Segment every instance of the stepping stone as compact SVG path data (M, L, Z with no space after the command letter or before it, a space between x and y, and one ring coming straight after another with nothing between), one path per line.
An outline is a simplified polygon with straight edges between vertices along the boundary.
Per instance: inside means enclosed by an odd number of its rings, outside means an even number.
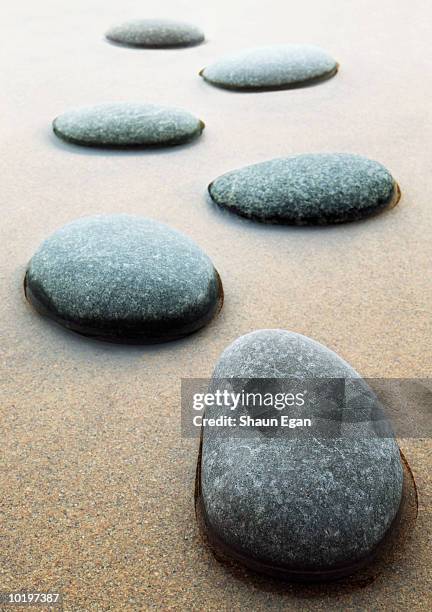
M203 32L197 27L191 24L173 20L165 19L143 19L129 21L113 27L106 34L106 38L113 42L128 46L148 48L166 48L195 46L203 42L205 37Z
M315 46L309 45L289 44L283 45L266 46L248 49L227 56L203 69L199 74L208 82L219 87L236 90L274 90L300 87L310 85L327 79L335 75L338 69L338 64L327 52Z
M108 215L82 218L66 225L44 241L29 263L25 279L26 298L40 313L49 317L65 327L81 334L112 342L137 343L155 343L176 339L196 331L208 323L221 309L223 298L222 284L218 274L209 258L190 238L169 227L150 219L126 215Z
M313 379L319 391L321 380L338 379L345 383L342 394L330 397L321 390L310 397L305 393L305 412L312 420L312 428L301 434L288 435L288 429L279 427L272 436L263 428L249 427L241 438L231 434L228 426L204 427L197 480L197 511L210 543L217 552L256 570L285 578L328 579L350 574L368 562L390 533L402 499L403 473L399 449L375 395L350 365L329 349L307 337L286 331L274 329L255 331L239 338L224 351L217 362L210 387L211 391L251 389L256 393L260 387L268 391L270 378L275 383L294 378L301 388L309 389L308 380ZM229 414L238 418L250 409L242 404L234 414L226 404L207 408L204 416L210 419ZM314 418L319 422L332 419L340 426L335 435L318 436ZM381 421L374 421L378 414Z
M180 109L147 104L123 103L111 103L79 108L66 112L55 119L53 123L54 133L60 138L70 143L93 147L123 148L167 146L179 145L190 141L200 136L204 128L204 123L188 112Z
M212 199L218 205L242 216L263 222L295 225L335 223L358 220L375 214L396 204L400 197L400 190L395 180L386 168L379 163L357 155L347 154L307 154L276 159L249 166L224 174L209 185L209 192Z

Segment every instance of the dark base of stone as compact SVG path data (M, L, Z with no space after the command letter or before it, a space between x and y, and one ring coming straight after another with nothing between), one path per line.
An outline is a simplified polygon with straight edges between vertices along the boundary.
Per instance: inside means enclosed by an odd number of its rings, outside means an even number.
M153 44L145 43L147 44L137 43L123 42L110 37L106 36L106 40L111 44L115 46L125 47L129 48L138 49L169 50L171 49L176 50L184 48L188 48L195 47L206 43L204 40L200 41L199 40L191 42L186 43L172 44Z
M161 320L151 326L142 322L135 323L118 321L115 328L102 322L99 328L84 321L78 323L74 321L64 319L51 310L48 305L48 299L41 293L30 290L27 281L27 272L24 279L24 292L27 300L39 314L48 318L67 329L83 336L106 342L118 344L143 345L156 344L177 340L196 332L205 326L218 315L223 305L224 296L222 282L218 273L216 271L219 289L217 301L205 316L186 324L173 327L172 321L168 322Z
M192 135L181 137L177 137L171 140L167 140L161 143L152 143L122 144L122 145L110 143L96 143L65 136L62 132L57 129L54 120L53 123L53 132L59 139L69 144L87 147L96 149L129 150L162 149L168 147L172 147L179 146L190 143L198 139L201 135L205 127L205 123L200 120L200 129Z
M351 577L356 574L357 583L368 583L373 581L387 568L408 538L415 524L418 512L418 502L417 491L413 475L408 463L402 452L400 451L404 475L402 498L398 512L383 539L368 556L361 559L352 564L315 571L305 570L266 564L257 559L247 557L239 550L234 548L213 531L207 520L206 512L201 493L201 464L202 442L201 438L196 472L195 489L195 513L199 529L204 541L211 549L216 559L228 566L235 572L244 567L256 574L260 574L283 581L305 583L337 581ZM367 573L359 576L367 568Z
M375 216L386 210L389 210L395 207L401 199L401 191L399 185L395 182L392 196L389 200L377 205L376 204L368 208L364 208L357 214L354 212L349 215L329 216L312 217L300 221L294 218L275 216L261 217L263 216L252 214L248 214L239 208L234 206L227 206L213 198L211 190L213 183L208 186L208 190L212 204L213 203L225 212L232 213L247 219L264 224L275 225L307 226L318 225L333 225L343 223L358 221Z
M218 83L206 78L204 73L205 68L200 71L199 74L205 81L215 87L240 93L256 93L272 91L279 91L303 88L316 85L326 81L335 76L340 68L338 63L336 67L327 73L319 76L292 83L282 85L266 86L250 86L242 87L219 83Z

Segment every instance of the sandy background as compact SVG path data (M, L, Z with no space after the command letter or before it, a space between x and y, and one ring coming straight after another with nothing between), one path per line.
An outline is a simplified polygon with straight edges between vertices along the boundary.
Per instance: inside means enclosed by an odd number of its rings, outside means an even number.
M333 348L366 377L428 377L432 374L430 332L432 289L430 278L432 216L430 161L432 157L430 2L414 0L408 3L380 0L227 1L214 2L78 0L5 2L2 19L2 88L0 120L1 218L0 230L1 408L0 589L62 589L67 610L406 610L423 610L431 607L431 440L400 441L415 474L420 496L420 515L409 547L397 564L372 584L344 592L330 587L316 591L241 580L216 561L200 541L194 517L193 489L197 442L180 437L180 377L209 376L220 351L239 335L263 327L280 327L303 333ZM22 281L25 265L42 240L63 224L85 214L124 212L146 215L168 223L194 238L212 258L223 279L226 299L222 314L202 332L182 341L155 348L118 347L91 341L66 332L38 316L23 300ZM359 152L384 163L399 181L403 195L397 208L366 222L321 229L263 227L215 211L206 198L206 185L224 171L277 156L314 151ZM51 136L50 123L57 114L77 105L126 100L171 104L187 108L206 121L205 136L194 145L159 152L99 152L65 145ZM236 94L210 87L197 77L198 70L222 54L248 45L306 41L323 46L342 64L339 75L322 85L299 90L256 94ZM105 44L102 33L114 22L138 16L173 16L191 20L204 28L209 40L204 46L178 51L139 51Z

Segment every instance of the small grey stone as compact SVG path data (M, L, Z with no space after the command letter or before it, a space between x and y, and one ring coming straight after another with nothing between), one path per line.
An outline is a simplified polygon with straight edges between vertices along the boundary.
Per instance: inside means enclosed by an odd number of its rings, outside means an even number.
M337 62L326 52L318 47L310 45L290 44L282 45L266 46L248 49L225 57L202 70L200 74L207 81L222 88L244 90L267 90L291 88L305 86L334 76L338 68Z
M347 154L306 154L284 158L280 158L249 166L224 174L209 185L209 192L214 202L221 206L245 217L268 223L293 224L297 225L334 223L357 220L369 216L395 204L400 196L398 185L386 168L379 163L357 155Z
M124 45L148 48L160 48L183 47L198 45L204 41L204 33L196 26L184 22L167 19L142 19L129 21L113 27L106 33L106 38L111 41Z
M104 215L82 218L66 225L44 241L29 263L25 282L26 296L36 309L64 326L82 334L114 342L150 343L174 339L191 333L202 327L216 315L222 305L222 287L219 276L207 255L190 239L172 228L150 219L126 215Z
M180 109L149 104L129 103L109 103L88 107L82 107L67 112L54 119L53 128L56 135L65 141L81 145L97 147L110 147L119 148L165 146L178 145L192 140L200 135L204 128L204 123L188 112Z
M272 329L255 331L239 338L222 353L213 375L214 387L219 388L221 379L240 379L229 384L245 386L251 381L258 379L345 379L345 396L340 400L341 428L337 436L318 438L314 432L302 436L289 437L281 431L271 436L256 428L240 439L227 433L227 428L204 427L203 432L200 477L200 503L210 541L217 542L224 552L257 569L268 572L273 570L303 577L327 577L350 572L370 556L388 532L398 511L402 496L403 474L399 450L390 426L384 419L383 435L375 435L374 424L365 417L378 400L364 380L336 354L322 345L304 336L283 330ZM323 411L322 398L319 394L307 406L311 418ZM227 413L226 406L206 408L206 417L212 418Z

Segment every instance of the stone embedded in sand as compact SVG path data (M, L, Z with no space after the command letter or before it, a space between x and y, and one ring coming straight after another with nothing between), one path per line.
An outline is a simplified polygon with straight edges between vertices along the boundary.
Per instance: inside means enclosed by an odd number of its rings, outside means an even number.
M275 159L236 170L223 175L209 185L209 191L212 199L219 205L240 215L263 222L300 225L305 224L324 224L357 220L374 214L397 203L400 196L400 192L396 182L386 168L379 163L357 155L345 154L306 154L291 157Z
M248 49L227 56L205 68L200 73L206 81L222 88L244 90L267 90L300 87L329 78L335 75L339 64L325 51L312 45L288 44L282 45L267 46Z
M192 140L200 135L204 128L204 123L188 112L180 109L149 104L129 103L110 103L87 107L82 107L66 112L55 119L53 123L53 128L56 135L65 141L80 145L98 147L146 147L178 145Z
M223 352L215 368L211 390L219 389L221 380L231 379L234 388L251 386L257 393L259 380L263 379L264 388L268 390L269 379L313 379L320 385L320 379L344 379L344 394L334 400L333 413L328 413L328 396L316 394L304 405L313 423L316 416L339 419L340 428L336 436L320 437L313 428L303 436L287 436L281 427L274 436L256 427L240 438L228 434L228 428L205 427L203 431L198 504L211 543L226 554L256 569L277 575L326 578L350 573L368 559L390 529L401 503L403 474L399 450L388 422L384 419L380 427L369 418L371 414L383 414L375 395L354 370L336 354L322 345L302 335L276 329L255 331L239 338ZM216 418L221 414L234 414L225 406L214 406L206 409L205 417Z
M184 22L167 19L137 19L120 24L109 29L105 36L110 41L125 45L147 48L158 48L185 47L197 45L204 41L204 33L196 26Z
M182 337L201 328L216 315L222 305L222 287L219 276L207 255L189 238L165 225L150 219L126 215L109 215L83 218L66 225L44 241L29 263L25 281L26 296L36 309L66 327L81 334L113 342L153 343Z

